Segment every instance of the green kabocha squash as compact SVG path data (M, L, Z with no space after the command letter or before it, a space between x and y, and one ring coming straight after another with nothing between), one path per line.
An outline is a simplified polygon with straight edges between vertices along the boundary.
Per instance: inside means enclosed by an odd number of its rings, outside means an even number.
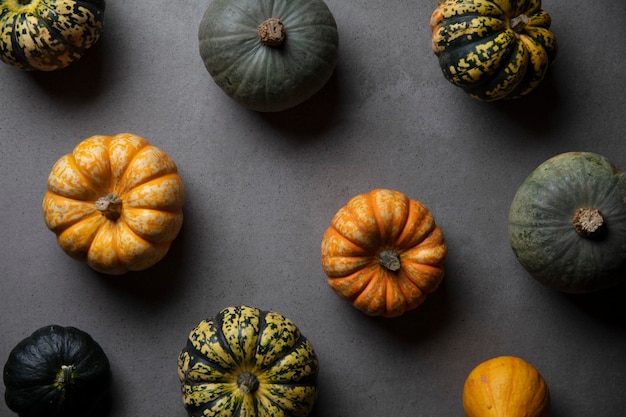
M309 414L317 397L316 381L318 372L318 361L312 346L291 320L275 312L265 311L246 306L225 308L213 318L201 321L190 333L187 344L180 354L178 361L178 374L181 382L183 403L190 417L211 416L229 417L233 416L260 417L302 417Z
M66 67L81 58L98 40L102 32L105 6L105 0L0 0L0 60L18 69L49 71L56 70Z
M338 34L335 20L326 4L321 0L212 0L202 18L198 33L200 54L208 71L218 86L233 99L244 106L257 111L266 112L282 111L302 103L320 90L332 76L338 57Z
M37 330L30 336L20 342L10 353L3 372L3 380L6 387L5 398L7 406L21 417L81 417L94 415L96 411L108 394L111 376L109 362L101 347L89 334L73 327L63 327L56 325L50 325Z
M515 254L522 265L536 279L549 287L568 293L586 293L611 287L626 279L626 175L603 156L589 152L569 152L554 156L543 163L532 172L517 191L511 204L508 223L510 243Z
M554 60L558 48L556 39L550 30L551 18L548 13L541 9L541 0L438 0L438 6L432 14L430 24L432 31L432 46L445 77L451 82L464 90L472 97L480 100L491 101L508 98L518 98L531 92L544 79L550 63Z

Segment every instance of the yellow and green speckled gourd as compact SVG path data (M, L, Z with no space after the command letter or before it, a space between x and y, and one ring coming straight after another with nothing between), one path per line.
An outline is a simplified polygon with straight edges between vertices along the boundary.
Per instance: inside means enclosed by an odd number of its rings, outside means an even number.
M249 417L303 417L309 414L317 397L318 360L311 344L301 333L292 321L278 313L245 306L223 308L214 318L203 320L190 332L186 347L181 351L178 361L178 374L181 384L183 403L190 417L230 416Z
M541 0L438 0L438 6L432 14L430 24L432 31L432 46L445 77L456 86L460 87L472 97L479 100L490 101L524 96L534 90L544 78L557 52L557 41L550 30L551 16L541 8Z
M0 60L18 69L31 70L51 71L64 68L81 58L99 39L102 32L105 6L105 0L0 0Z

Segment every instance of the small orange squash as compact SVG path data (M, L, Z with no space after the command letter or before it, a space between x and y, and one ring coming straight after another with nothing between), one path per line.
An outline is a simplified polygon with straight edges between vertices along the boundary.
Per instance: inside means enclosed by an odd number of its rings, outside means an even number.
M550 399L548 387L543 377L532 365L520 358L512 356L501 356L484 361L471 371L464 385L463 396L463 406L467 417L547 417L549 413Z
M443 264L447 254L447 249L441 229L436 225L432 214L422 203L410 199L400 191L377 189L367 194L362 194L353 198L336 213L324 235L321 246L322 267L327 276L327 282L338 295L352 302L354 307L371 316L396 317L416 308L433 292L437 289L444 276Z
M70 154L64 155L54 165L48 178L47 189L42 206L44 219L48 228L56 234L59 245L69 256L84 262L99 272L115 275L149 268L162 259L181 228L183 219L182 209L185 199L185 190L175 163L165 152L149 144L144 138L128 133L111 136L92 136L79 143Z

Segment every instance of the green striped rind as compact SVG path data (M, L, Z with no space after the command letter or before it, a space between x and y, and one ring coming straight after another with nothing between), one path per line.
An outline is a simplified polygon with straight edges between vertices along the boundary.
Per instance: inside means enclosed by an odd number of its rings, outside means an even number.
M458 18L452 18L446 19L445 23L436 27L437 32L433 38L436 43L434 47L436 51L443 51L450 48L456 44L466 44L481 40L495 35L506 28L504 21L500 18L496 17L479 15L475 15L471 17L462 16Z
M235 364L248 364L253 362L255 349L260 329L260 319L258 310L246 307L241 307L237 308L228 308L223 310L219 314L216 321L221 324L220 328L220 332L227 345L228 354L233 358Z
M528 68L524 72L524 77L521 78L514 90L510 92L509 97L514 98L523 96L534 90L540 83L547 72L549 64L552 60L556 51L556 45L553 41L552 44L546 46L544 39L550 42L555 39L548 30L543 28L534 28L527 31L534 34L530 36L521 36L521 43L523 43L524 47L528 54L527 63Z
M544 78L550 62L554 59L557 49L557 43L552 33L548 30L551 23L550 16L541 9L540 0L529 0L513 2L508 0L442 0L431 16L432 47L439 60L444 76L452 83L462 88L471 96L477 99L489 101L523 96L533 90ZM529 21L520 33L511 28L511 20L522 14L527 16Z
M467 89L484 83L495 76L505 62L507 62L515 47L515 35L509 30L505 30L494 35L466 45L462 49L461 47L453 48L441 53L439 57L442 69L446 78L456 85Z
M528 58L528 51L523 42L515 40L509 43L510 48L505 55L500 57L498 64L486 69L486 74L489 74L485 82L480 84L477 88L472 85L465 89L472 97L485 101L495 100L509 96L517 87L527 72Z
M190 416L306 416L312 408L317 395L316 382L318 370L318 361L312 346L308 340L302 336L294 323L278 313L261 311L255 308L242 306L225 308L213 319L204 320L190 332L188 343L179 356L178 363L178 373L181 383L183 402ZM254 392L246 394L238 387L237 378L246 371L256 375L260 387Z
M97 42L102 32L105 4L105 0L32 0L29 5L22 6L15 0L0 0L0 60L18 69L50 71L64 68L82 57L87 50Z

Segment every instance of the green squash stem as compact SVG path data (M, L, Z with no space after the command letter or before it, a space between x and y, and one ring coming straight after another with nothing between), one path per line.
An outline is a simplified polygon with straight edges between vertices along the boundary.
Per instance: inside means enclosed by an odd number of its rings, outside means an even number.
M122 210L122 200L116 194L110 193L101 198L96 201L96 207L106 218L111 220L115 220L120 217Z
M603 216L597 209L588 207L576 209L572 222L574 228L580 236L591 239L600 237L604 232L605 228L605 224Z
M517 33L521 33L526 26L529 22L529 19L527 15L523 14L511 19L509 23L512 30L516 32Z
M248 371L244 371L238 375L236 383L239 390L245 394L252 394L258 389L260 384L258 378L253 373Z
M260 24L258 28L258 34L260 41L264 44L268 46L277 47L281 45L285 40L286 36L286 30L283 23L277 18L269 18Z
M379 264L388 270L394 272L398 271L401 267L400 258L398 253L392 250L386 250L381 252L379 256Z
M62 365L61 370L57 374L55 382L55 386L60 389L64 389L73 382L73 375L74 367L71 365Z

